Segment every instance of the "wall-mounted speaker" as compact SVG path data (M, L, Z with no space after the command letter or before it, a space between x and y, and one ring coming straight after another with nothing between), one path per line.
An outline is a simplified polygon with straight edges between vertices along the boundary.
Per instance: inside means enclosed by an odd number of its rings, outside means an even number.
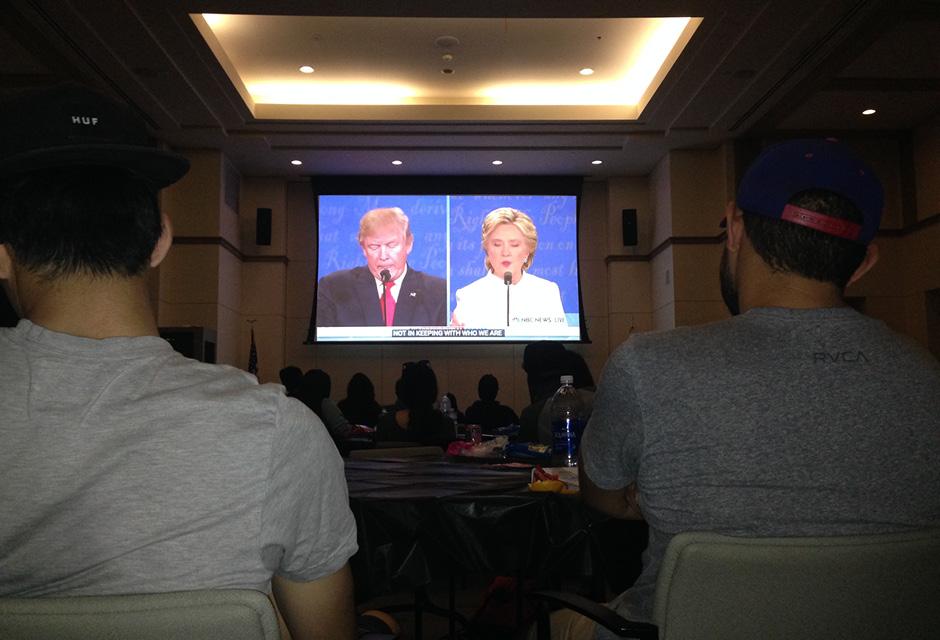
M256 245L271 245L272 235L272 209L268 208L257 208L256 215Z
M635 246L638 244L637 213L637 209L622 209L622 237L624 246Z

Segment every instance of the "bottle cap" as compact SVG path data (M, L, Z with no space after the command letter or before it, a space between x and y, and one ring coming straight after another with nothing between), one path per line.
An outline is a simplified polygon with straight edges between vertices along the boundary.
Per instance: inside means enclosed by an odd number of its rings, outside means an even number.
M573 385L574 380L573 375L561 375L560 380L561 384L571 384Z

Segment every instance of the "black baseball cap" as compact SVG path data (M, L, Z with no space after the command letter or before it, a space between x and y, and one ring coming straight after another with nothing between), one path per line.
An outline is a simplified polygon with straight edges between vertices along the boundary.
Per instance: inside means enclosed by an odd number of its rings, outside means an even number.
M156 148L151 141L145 123L129 107L91 89L76 84L66 84L27 92L0 104L0 175L12 175L40 169L81 166L100 166L122 168L145 178L158 189L178 181L189 170L189 161L181 155Z
M884 203L883 187L874 172L846 145L832 138L824 139L797 139L773 145L764 150L746 171L738 188L736 206L745 212L784 220L865 245L870 243L879 227ZM789 201L797 194L808 189L828 190L845 197L857 207L863 218L860 224L791 205Z

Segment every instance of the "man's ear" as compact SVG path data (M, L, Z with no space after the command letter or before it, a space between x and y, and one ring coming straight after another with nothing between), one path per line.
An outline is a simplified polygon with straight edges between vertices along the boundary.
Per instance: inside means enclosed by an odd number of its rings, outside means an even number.
M172 224L169 218L165 213L161 213L161 234L151 254L150 261L150 266L153 268L158 266L166 256L172 244L173 232Z
M735 252L739 249L744 232L743 221L743 215L737 209L734 201L730 201L727 205L725 213L726 245L729 252Z
M847 287L860 279L864 275L877 263L879 256L879 251L877 245L873 244L869 244L866 250L866 254L862 262L849 279Z
M0 280L8 280L12 279L13 271L13 267L12 256L6 244L0 244Z

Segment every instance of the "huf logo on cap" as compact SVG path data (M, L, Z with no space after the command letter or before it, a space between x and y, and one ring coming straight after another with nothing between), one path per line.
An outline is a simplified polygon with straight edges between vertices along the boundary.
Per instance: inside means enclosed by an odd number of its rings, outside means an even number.
M85 116L81 116L73 115L71 118L72 124L80 124L93 126L98 124L98 117Z

